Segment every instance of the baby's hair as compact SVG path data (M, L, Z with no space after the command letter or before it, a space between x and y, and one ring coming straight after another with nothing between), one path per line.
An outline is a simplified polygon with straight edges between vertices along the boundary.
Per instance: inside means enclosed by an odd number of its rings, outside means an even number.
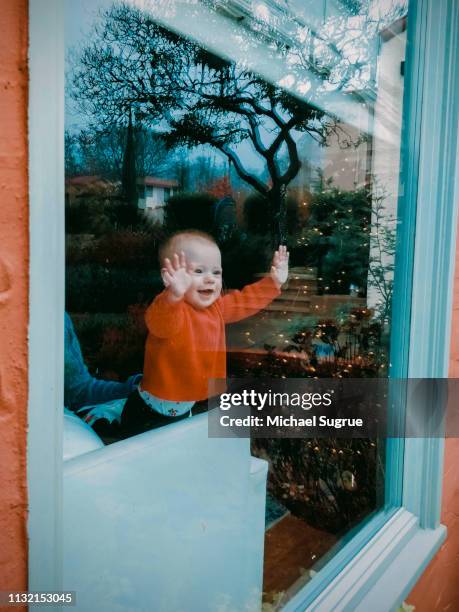
M213 236L203 231L194 229L187 229L175 232L166 238L159 246L159 253L158 251L160 265L162 266L165 258L168 257L170 258L175 251L171 247L178 238L191 238L196 239L210 243L218 247L217 243Z

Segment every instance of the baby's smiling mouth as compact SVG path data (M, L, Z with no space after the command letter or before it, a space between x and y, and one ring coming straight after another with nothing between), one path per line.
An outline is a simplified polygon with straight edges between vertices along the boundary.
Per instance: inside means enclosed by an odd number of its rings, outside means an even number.
M214 289L202 289L198 290L198 293L205 296L209 296L213 294L214 293Z

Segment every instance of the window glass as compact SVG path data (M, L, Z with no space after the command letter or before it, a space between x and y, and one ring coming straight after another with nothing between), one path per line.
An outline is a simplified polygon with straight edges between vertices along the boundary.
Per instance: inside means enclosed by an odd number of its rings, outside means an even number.
M67 65L66 110L66 302L90 375L127 384L143 367L146 332L143 313L163 287L158 259L158 244L170 233L190 227L210 233L221 247L224 289L239 289L269 274L273 250L285 243L290 253L289 279L280 296L258 314L227 327L228 375L240 378L383 378L389 375L390 355L399 348L390 344L394 274L400 188L400 157L407 7L405 0L278 0L252 1L228 0L113 3L107 0L66 2ZM264 603L279 608L315 574L352 532L385 506L387 452L385 439L253 439L251 452L269 462L264 569ZM113 411L79 412L91 425L101 416L111 421Z

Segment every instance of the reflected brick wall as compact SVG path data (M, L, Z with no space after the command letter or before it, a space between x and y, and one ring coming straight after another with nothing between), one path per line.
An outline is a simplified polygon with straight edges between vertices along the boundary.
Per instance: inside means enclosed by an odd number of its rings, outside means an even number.
M0 285L0 535L0 590L13 589L25 589L27 585L27 535L26 531L27 511L26 465L27 393L28 261L28 192L27 163L27 118L28 74L27 70L28 18L27 0L6 0L1 3L0 34Z

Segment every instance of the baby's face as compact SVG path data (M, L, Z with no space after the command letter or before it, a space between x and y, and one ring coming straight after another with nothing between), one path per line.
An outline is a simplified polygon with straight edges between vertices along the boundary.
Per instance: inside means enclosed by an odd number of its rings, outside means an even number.
M180 245L181 250L185 252L188 266L188 270L192 278L192 283L185 295L185 301L196 308L201 309L207 308L219 298L222 288L222 276L221 253L217 246L204 240L194 239L189 238Z

